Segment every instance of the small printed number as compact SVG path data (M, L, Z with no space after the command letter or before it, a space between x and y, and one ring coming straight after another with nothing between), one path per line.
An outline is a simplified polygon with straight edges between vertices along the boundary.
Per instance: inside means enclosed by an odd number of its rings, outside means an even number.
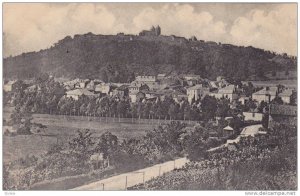
M5 195L15 195L15 192L5 192Z

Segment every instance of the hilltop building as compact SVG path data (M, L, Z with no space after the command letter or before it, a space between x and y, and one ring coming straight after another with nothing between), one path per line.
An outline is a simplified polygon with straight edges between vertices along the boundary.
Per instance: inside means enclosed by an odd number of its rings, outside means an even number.
M144 30L139 33L140 36L159 36L161 34L161 30L160 26L154 27L153 25L150 30Z

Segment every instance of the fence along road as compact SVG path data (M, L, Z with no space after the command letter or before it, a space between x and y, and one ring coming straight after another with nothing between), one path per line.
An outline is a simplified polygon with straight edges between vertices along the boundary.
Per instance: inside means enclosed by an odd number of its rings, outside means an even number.
M131 187L138 184L143 183L156 177L160 176L164 173L169 172L175 169L176 168L182 168L189 160L186 158L182 158L167 162L160 164L159 164L149 167L135 171L122 174L105 179L85 185L71 189L74 190L127 190L128 187Z

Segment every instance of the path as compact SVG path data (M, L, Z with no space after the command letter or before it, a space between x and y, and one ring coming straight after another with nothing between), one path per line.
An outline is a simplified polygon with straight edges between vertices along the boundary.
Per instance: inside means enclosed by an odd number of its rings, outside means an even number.
M227 140L225 144L223 144L220 146L213 148L212 148L207 151L214 151L221 148L226 147L230 144L234 143L238 143L239 142L241 137L255 136L256 134L260 133L259 129L262 128L262 125L260 124L256 125L251 125L244 128L243 129L241 133L237 137L237 138L231 140Z
M95 182L72 189L73 190L126 190L128 186L129 187L139 184L152 179L161 175L164 173L169 172L175 169L176 168L181 168L188 162L188 158L180 158L173 161L169 161L161 164L159 164L149 167L132 172L125 173Z

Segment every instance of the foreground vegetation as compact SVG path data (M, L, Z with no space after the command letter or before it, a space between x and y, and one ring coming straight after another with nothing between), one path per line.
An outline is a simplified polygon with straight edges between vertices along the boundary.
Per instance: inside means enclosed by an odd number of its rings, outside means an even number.
M297 128L289 128L285 126L278 126L274 131L269 131L268 135L255 138L251 137L242 139L241 143L235 145L237 148L231 151L227 149L223 149L216 152L205 153L201 156L206 158L201 160L197 158L191 163L187 164L185 168L176 170L142 184L129 188L135 190L145 189L150 190L297 190L297 140L296 136Z
M220 145L223 141L215 139L209 139L208 134L206 129L200 126L195 128L187 128L185 124L177 122L172 122L168 125L164 126L160 126L156 129L147 132L144 137L137 139L129 139L121 141L114 135L109 132L104 133L98 138L92 137L90 130L79 130L76 136L71 139L64 145L53 145L46 153L39 156L29 156L10 163L4 165L4 190L21 190L28 189L36 183L68 176L74 176L93 172L106 169L107 167L95 166L95 163L91 160L91 156L102 152L104 160L109 164L107 166L113 169L113 173L118 173L127 171L131 171L154 164L167 161L177 157L183 156L187 153L191 152L193 136L198 131L202 138L200 142L205 144L203 150Z

